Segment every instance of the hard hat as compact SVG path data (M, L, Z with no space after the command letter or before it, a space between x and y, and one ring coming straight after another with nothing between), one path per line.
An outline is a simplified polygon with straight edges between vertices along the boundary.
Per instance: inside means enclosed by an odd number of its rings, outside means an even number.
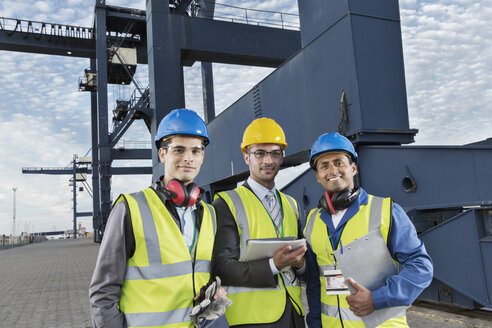
M343 136L338 133L326 133L318 137L318 138L314 143L311 149L310 156L310 165L315 171L316 169L315 161L323 154L329 152L338 151L348 153L351 157L354 162L358 165L358 156L351 142L347 138Z
M271 143L280 145L282 151L286 149L287 145L285 135L283 130L273 119L267 118L259 118L252 121L249 126L245 129L241 145L241 149L243 153L246 153L246 147L254 144Z
M187 135L196 136L202 138L204 146L208 146L209 142L208 130L204 121L200 118L196 112L182 108L173 110L163 118L159 124L155 138L155 143L158 150L160 146L161 139L168 136L179 135Z

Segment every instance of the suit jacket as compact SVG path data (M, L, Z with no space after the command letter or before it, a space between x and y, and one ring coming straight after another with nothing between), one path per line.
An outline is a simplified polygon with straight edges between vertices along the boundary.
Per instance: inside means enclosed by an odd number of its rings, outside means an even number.
M268 258L254 261L246 262L239 261L240 253L240 239L237 225L233 215L225 201L221 198L217 198L212 204L216 210L217 224L217 229L214 246L212 261L212 274L221 278L223 285L232 286L263 288L274 288L277 284L277 275L273 275L271 269ZM290 301L288 301L283 315L277 322L273 323L257 325L240 325L247 327L270 327L274 328L304 327L304 319L296 313ZM251 190L247 182L242 185ZM298 227L299 235L302 236L302 230Z

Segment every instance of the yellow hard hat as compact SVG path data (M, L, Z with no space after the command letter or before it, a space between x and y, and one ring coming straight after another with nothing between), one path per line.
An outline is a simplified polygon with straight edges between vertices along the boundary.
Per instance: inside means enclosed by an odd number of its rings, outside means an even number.
M246 153L246 147L255 144L269 143L276 144L280 145L282 151L286 149L287 145L285 135L283 130L273 119L267 118L260 118L252 121L252 123L245 129L241 145L241 149L243 153Z

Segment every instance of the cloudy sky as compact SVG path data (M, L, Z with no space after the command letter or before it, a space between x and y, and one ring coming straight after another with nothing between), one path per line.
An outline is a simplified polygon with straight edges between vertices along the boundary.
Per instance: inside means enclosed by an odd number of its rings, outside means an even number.
M13 187L18 188L16 194L17 231L31 231L64 230L72 227L72 195L67 176L21 175L22 167L69 166L74 154L84 156L90 149L90 94L77 91L78 80L90 61L82 59L0 51L0 150L3 156L0 164L0 234L9 234L12 229L13 205ZM492 14L492 0L473 1L469 0L429 1L401 0L400 7L410 123L410 127L420 129L415 142L419 145L461 145L492 137L492 120L489 116L492 99L492 30L489 25ZM15 18L88 27L93 25L94 0L48 0L44 1L18 0L1 0L0 5L0 17ZM245 69L234 65L214 65L216 109L221 112L272 71L264 68ZM200 70L198 64L191 68L185 68L186 106L202 112ZM243 7L297 13L297 0L257 1L223 0L217 2ZM150 176L114 176L112 187L113 195L140 189L149 185ZM124 137L127 142L151 143L142 122L137 122ZM116 99L128 97L132 90L110 86L108 101L112 110ZM85 190L78 195L78 211L92 211L91 198ZM107 4L144 9L146 1L108 0ZM141 85L148 85L147 67L139 66L137 75ZM92 230L91 218L79 218L83 225ZM5 26L10 21L0 20ZM226 8L217 6L216 11Z

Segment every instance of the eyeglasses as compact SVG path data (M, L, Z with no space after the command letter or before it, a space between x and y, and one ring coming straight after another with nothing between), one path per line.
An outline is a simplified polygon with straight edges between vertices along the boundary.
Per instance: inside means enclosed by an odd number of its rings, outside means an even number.
M180 145L172 144L161 148L168 150L168 151L172 152L170 153L177 156L184 156L187 151L191 151L191 152L194 157L198 157L203 155L204 151L204 147L203 145L191 147L187 147Z
M260 159L262 159L269 155L274 159L279 159L283 156L283 152L279 150L274 150L270 152L268 152L264 150L257 150L253 152L248 152L248 154L253 154L255 158Z

